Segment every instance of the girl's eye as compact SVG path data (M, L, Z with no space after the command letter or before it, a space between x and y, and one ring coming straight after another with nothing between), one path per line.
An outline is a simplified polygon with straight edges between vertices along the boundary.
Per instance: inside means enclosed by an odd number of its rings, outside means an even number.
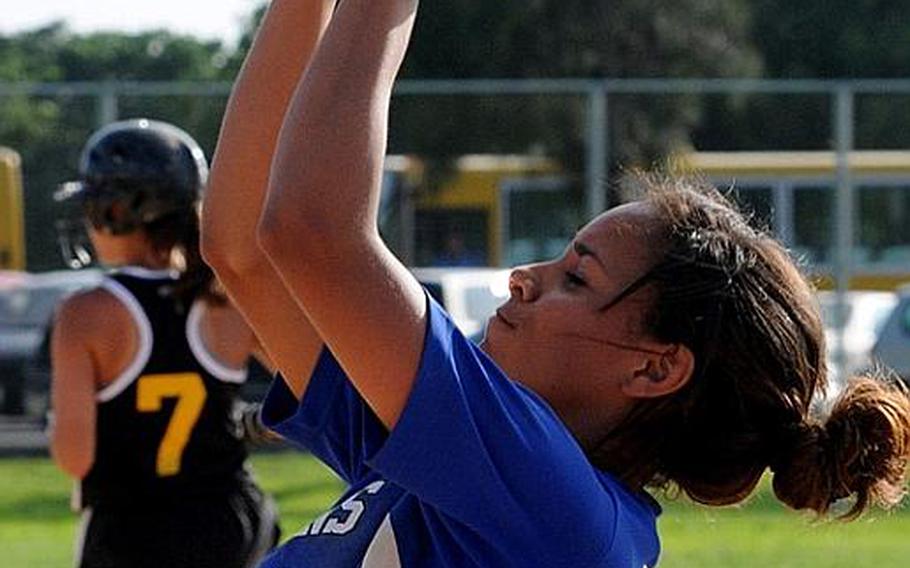
M566 283L571 287L581 287L586 285L586 281L574 272L565 272L566 279Z

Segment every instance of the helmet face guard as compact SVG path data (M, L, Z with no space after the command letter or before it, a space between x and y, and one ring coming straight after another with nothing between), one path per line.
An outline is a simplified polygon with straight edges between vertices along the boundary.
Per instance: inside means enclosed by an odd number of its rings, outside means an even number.
M84 223L80 219L60 218L55 221L58 246L62 257L67 267L73 269L85 268L93 264L95 256L93 248Z

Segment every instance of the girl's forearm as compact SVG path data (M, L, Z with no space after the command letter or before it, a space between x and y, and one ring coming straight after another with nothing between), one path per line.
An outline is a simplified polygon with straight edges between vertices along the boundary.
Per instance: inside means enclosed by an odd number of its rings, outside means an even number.
M310 61L334 9L335 0L273 0L269 8L233 89L224 118L204 204L203 248L207 258L218 268L240 268L262 256L255 245L255 231L263 205L268 182L269 170L282 121L299 78Z
M231 94L218 144L203 210L202 250L234 302L252 327L267 353L297 396L301 397L322 343L306 316L283 285L275 269L264 256L257 244L256 231L266 194L270 168L280 128L290 100L300 77L309 64L332 15L336 0L273 0Z
M310 67L298 86L283 126L273 168L263 227L265 233L275 232L275 238L301 245L301 236L315 232L339 246L348 238L359 239L375 235L376 216L386 143L388 108L394 81L404 57L416 14L417 0L344 0L337 11Z

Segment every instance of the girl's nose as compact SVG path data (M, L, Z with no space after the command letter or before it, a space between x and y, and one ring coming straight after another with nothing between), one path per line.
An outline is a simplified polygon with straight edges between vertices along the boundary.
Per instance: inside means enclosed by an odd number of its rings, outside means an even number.
M519 267L512 271L509 278L509 287L512 297L516 298L524 302L531 302L537 299L539 292L539 285L532 271L529 267Z

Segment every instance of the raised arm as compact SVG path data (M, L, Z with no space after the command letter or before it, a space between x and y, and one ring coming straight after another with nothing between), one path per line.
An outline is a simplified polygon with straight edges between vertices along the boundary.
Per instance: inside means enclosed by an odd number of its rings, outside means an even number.
M363 397L387 426L394 426L410 392L422 349L426 315L425 297L420 286L381 241L376 224L382 169L386 146L388 110L393 83L404 56L416 14L417 0L342 0L310 68L301 81L284 122L272 172L268 199L259 232L261 243L292 294L304 306L307 314Z
M308 64L334 10L335 0L273 0L230 97L216 151L203 209L203 253L259 338L270 358L282 372L295 394L301 395L322 343L303 312L283 286L277 274L256 244L256 231L268 183L269 171L280 127L294 88Z

